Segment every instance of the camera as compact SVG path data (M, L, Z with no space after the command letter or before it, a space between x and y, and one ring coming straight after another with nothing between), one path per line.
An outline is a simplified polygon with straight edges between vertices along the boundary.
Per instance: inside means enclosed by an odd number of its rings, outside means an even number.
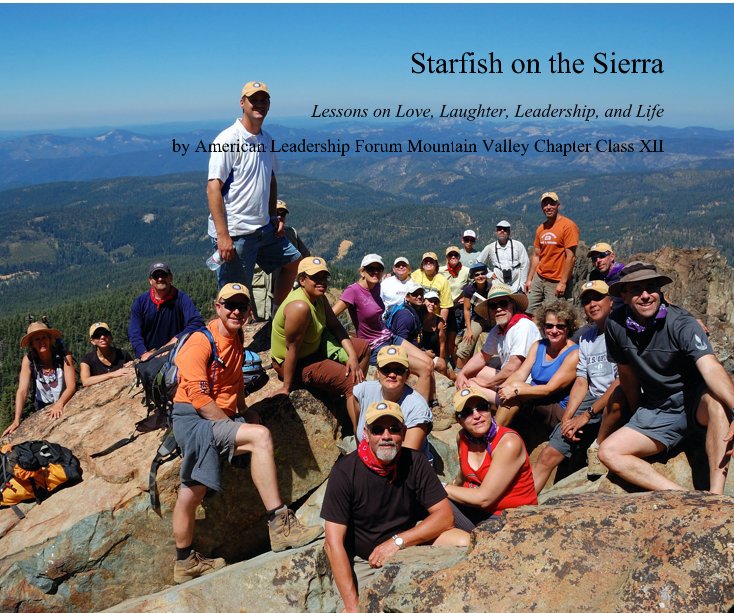
M510 269L502 269L502 274L503 282L509 286L512 282L512 270Z

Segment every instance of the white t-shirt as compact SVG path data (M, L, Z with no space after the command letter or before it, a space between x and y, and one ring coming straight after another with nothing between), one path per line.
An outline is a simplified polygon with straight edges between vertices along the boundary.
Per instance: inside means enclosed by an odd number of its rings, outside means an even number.
M530 319L523 318L511 327L507 334L500 334L499 326L493 327L488 334L487 338L482 348L483 352L489 355L493 355L498 354L501 362L501 367L504 367L510 357L514 355L526 358L533 343L541 339L541 335L535 323Z
M237 236L249 234L269 223L269 205L271 177L277 168L272 139L268 133L264 131L257 135L249 134L240 121L236 120L233 125L221 132L213 142L214 146L228 145L230 151L212 152L210 157L208 179L220 179L224 184L223 195L227 225L230 236ZM210 214L208 224L208 235L216 238L216 230Z
M410 275L408 275L405 281L400 281L397 276L392 276L385 279L381 282L381 297L385 306L385 313L388 313L390 307L397 304L401 304L404 302L406 293L406 285L411 279Z

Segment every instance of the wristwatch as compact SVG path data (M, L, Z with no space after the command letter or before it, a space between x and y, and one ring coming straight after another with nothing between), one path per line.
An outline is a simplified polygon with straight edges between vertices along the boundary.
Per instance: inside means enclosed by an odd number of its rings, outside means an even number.
M394 542L398 547L401 550L405 548L405 544L404 539L396 534L396 535L391 536Z
M596 414L593 409L593 406L589 406L586 411L586 412L590 418L594 418L596 415Z

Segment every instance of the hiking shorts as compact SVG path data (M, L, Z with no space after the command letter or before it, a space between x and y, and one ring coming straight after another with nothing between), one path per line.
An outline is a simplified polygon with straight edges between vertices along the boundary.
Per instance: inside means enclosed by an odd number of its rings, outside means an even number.
M286 236L276 237L274 225L269 223L254 232L247 234L232 237L236 255L231 261L222 263L218 271L218 283L219 289L228 283L242 283L249 286L252 282L256 262L263 271L269 274L289 263L299 260L301 255L297 248L292 245ZM210 237L214 248L218 246L215 238Z
M590 443L590 431L596 432L601 422L602 416L601 412L592 417L584 429L582 440L578 442L573 442L564 437L561 432L561 423L556 425L549 439L549 445L568 458L578 451L585 440ZM597 399L588 394L584 400L576 411L574 417L587 411L594 403Z
M697 430L705 429L696 422L695 415L702 395L705 390L705 385L701 385L690 398L689 402L685 401L684 392L680 391L667 399L664 403L654 408L639 406L626 426L635 430L664 445L668 450L680 443L686 435L690 427Z

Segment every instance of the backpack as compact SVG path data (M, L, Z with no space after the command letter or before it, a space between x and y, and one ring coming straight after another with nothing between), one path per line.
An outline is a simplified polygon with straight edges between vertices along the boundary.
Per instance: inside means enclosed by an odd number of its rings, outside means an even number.
M15 506L21 501L34 500L39 504L54 491L62 486L74 484L82 480L82 469L79 461L68 448L43 440L36 440L13 445L6 445L0 448L0 460L2 475L0 506L11 506L20 518L24 517L23 512Z
M388 329L392 329L391 326L395 316L399 311L405 308L405 304L406 303L402 302L391 306L387 314L385 321L386 326Z
M244 355L242 369L246 396L257 391L266 385L269 379L262 365L262 360L256 352L246 349Z

